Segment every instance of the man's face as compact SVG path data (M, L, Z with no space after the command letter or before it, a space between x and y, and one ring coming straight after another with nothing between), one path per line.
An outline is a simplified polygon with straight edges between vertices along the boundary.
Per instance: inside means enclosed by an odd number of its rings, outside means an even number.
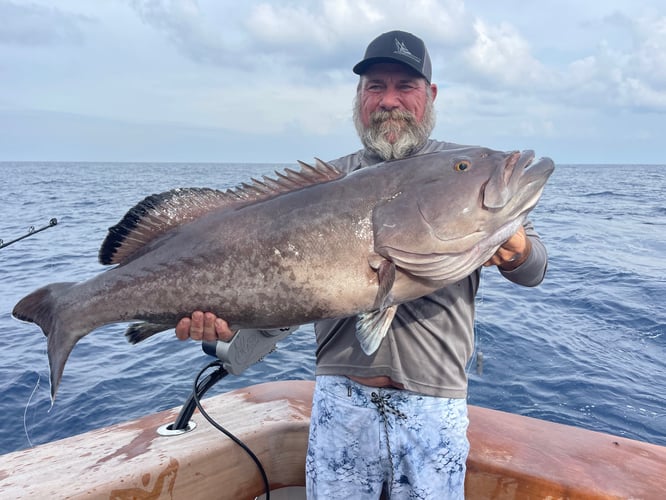
M361 77L354 110L354 119L357 130L364 145L385 160L401 158L408 156L425 143L434 127L434 117L433 102L437 92L437 86L427 84L425 79L415 74L401 64L389 63L379 63L370 67Z

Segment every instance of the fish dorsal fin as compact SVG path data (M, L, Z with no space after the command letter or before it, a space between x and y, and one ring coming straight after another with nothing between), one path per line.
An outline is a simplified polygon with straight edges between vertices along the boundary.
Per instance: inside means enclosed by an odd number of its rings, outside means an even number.
M181 225L217 208L237 202L229 193L222 191L206 188L179 188L167 192L150 195L129 210L119 223L109 229L108 233L99 251L99 260L102 265L121 264L132 259L136 252L149 243L173 228Z
M250 184L244 183L233 189L228 190L227 193L239 199L252 202L265 200L283 194L313 185L335 180L346 175L333 165L316 158L315 166L299 161L302 170L298 171L287 168L282 172L275 171L276 179L264 175L261 180L253 178Z
M149 243L176 227L180 226L214 210L225 208L236 208L266 200L313 185L338 179L346 175L330 164L316 159L315 167L299 161L302 170L296 171L288 168L281 172L275 171L276 179L264 175L261 180L252 178L250 183L244 183L234 188L223 191L206 188L181 188L149 196L128 211L121 221L110 229L99 251L99 262L106 265L122 264L131 260Z

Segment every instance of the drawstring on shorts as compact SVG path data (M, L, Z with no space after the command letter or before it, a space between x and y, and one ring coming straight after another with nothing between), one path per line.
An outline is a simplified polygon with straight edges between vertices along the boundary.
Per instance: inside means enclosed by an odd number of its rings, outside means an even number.
M394 415L399 419L406 420L408 416L393 406L390 401L392 395L379 393L373 391L371 394L371 402L376 405L382 419L384 425L387 451L390 469L390 485L392 485L394 481L393 472L394 474L394 466L392 458L392 451L390 445L388 419L388 412ZM386 491L386 496L388 499L388 491Z
M371 402L376 405L386 424L386 413L392 413L397 417L401 419L406 419L407 417L405 414L393 406L390 401L392 395L388 394L383 394L375 392L371 392Z

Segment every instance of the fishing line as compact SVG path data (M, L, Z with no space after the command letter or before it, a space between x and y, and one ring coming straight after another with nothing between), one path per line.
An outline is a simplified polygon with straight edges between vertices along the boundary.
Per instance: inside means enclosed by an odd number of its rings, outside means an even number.
M38 371L34 371L37 375L37 379L34 387L25 406L23 414L23 422L24 432L29 445L33 449L34 445L29 436L27 425L27 412L30 405L40 386L41 378L41 373ZM42 350L43 358L41 359L46 359L47 350L45 346ZM51 404L46 413L50 413L53 407L53 401L51 401ZM47 368L49 366L47 360L46 364Z
M197 407L204 418L217 429L229 438L246 452L255 463L263 480L266 500L270 500L270 485L264 468L259 459L249 447L238 438L218 423L206 412L202 406L199 398L200 384L200 377L208 370L217 366L218 372L226 372L221 361L217 360L210 363L200 370L195 378L193 392L192 396ZM203 381L204 386L208 381Z
M35 385L31 393L27 403L24 409L23 420L23 425L25 434L30 448L34 448L34 445L30 439L27 427L27 412L33 398L39 387L41 379L41 373L37 372L38 377Z

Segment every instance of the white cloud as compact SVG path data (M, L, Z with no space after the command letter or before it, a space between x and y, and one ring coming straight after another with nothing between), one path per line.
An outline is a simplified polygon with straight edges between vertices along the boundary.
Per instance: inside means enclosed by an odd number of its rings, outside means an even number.
M495 26L489 25L481 19L477 19L474 24L476 38L472 46L464 51L466 60L471 70L476 74L500 87L525 88L548 81L549 76L543 65L532 56L529 44L516 30L513 26L505 22Z
M558 75L558 95L563 101L581 106L610 109L631 109L641 112L650 111L660 113L666 112L666 16L651 18L629 18L617 13L607 18L625 39L629 39L630 43L611 38L602 39L591 54L571 62L566 69Z
M413 30L425 38L429 35L436 35L440 39L454 40L465 32L465 23L460 23L465 15L464 2L457 0L436 1L432 0L415 0L408 3L398 0L324 0L320 2L311 2L300 4L284 1L261 2L254 6L248 18L247 26L256 39L274 44L278 47L299 47L307 51L311 48L329 50L333 44L346 46L348 42L367 43L369 37L391 29L402 29ZM351 45L358 50L358 45Z
M268 64L288 64L296 69L336 71L341 68L348 69L349 64L362 55L363 49L373 35L393 29L405 29L418 33L432 45L459 46L472 37L468 26L471 20L462 0L417 0L407 3L401 0L328 0L301 3L283 0L242 2L231 14L212 1L179 0L131 0L131 4L144 22L162 33L185 54L198 62L255 69L261 68Z
M165 34L169 40L189 57L196 61L207 63L211 62L217 64L231 64L235 62L231 54L233 50L226 44L222 34L226 30L219 30L209 19L196 0L132 0L131 5L146 24Z
M631 17L617 11L593 21L579 21L581 27L601 29L605 25L609 28L596 44L577 46L577 56L568 61L560 59L555 61L537 57L538 50L512 25L507 22L492 24L479 17L474 22L475 41L463 50L463 56L455 65L459 71L451 80L454 85L472 86L478 89L489 89L498 96L505 90L538 97L544 101L565 106L604 109L631 109L641 112L650 111L660 113L666 112L666 16Z
M644 91L640 91L640 94L648 97L648 101L656 99L664 109L664 100L666 96L666 16L658 17L643 17L633 20L630 24L635 42L635 49L627 56L626 71L631 80L638 80L639 87L648 87Z
M602 139L612 128L612 135L653 137L652 129L666 111L666 8L655 0L577 4L570 0L561 3L481 0L465 2L461 0L319 0L247 0L233 5L215 0L131 0L108 2L31 0L27 2L0 0L0 108L78 114L117 122L165 124L151 129L164 131L166 126L199 128L263 137L292 135L311 142L347 133L355 146L351 106L356 79L351 70L374 35L394 28L415 32L427 42L433 61L433 78L439 86L437 137L487 144L537 143L543 138L564 149L571 140Z

